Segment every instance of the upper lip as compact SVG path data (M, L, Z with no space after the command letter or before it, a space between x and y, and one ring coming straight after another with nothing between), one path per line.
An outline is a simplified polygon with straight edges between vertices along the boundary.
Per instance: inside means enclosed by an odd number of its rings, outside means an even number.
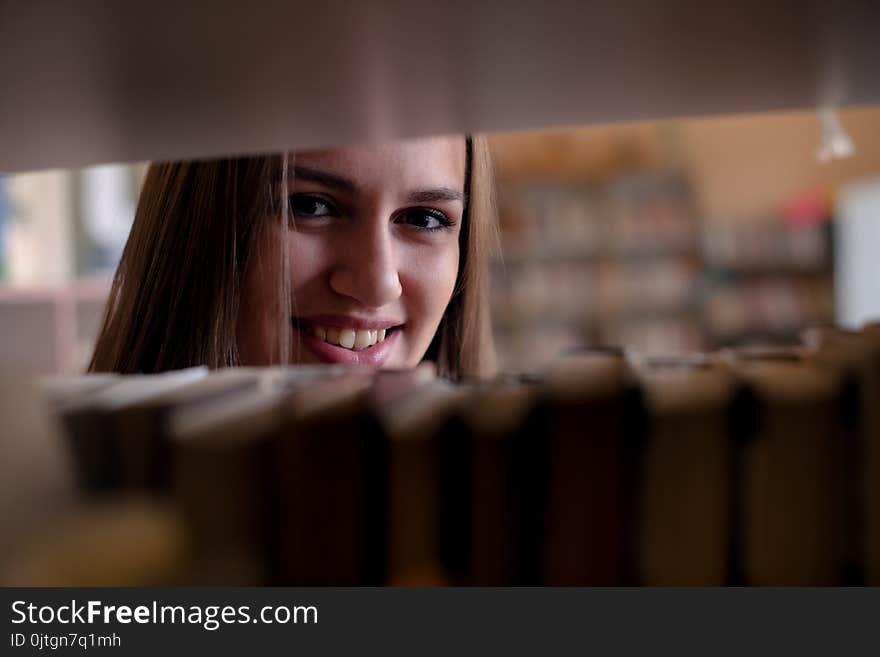
M401 325L403 322L394 319L386 318L371 318L343 315L313 315L304 317L296 317L292 318L295 323L311 328L318 326L325 327L332 327L341 329L348 328L358 330L379 330L392 328Z

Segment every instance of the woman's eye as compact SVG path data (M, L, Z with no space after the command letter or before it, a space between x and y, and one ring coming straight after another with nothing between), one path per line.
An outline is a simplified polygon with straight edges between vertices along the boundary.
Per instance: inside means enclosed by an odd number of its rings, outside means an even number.
M404 223L425 230L441 230L452 226L454 222L449 219L444 213L436 210L425 208L414 208L403 212L398 216L397 223Z
M334 214L335 210L330 202L316 196L303 194L294 194L289 197L289 209L294 216L308 218L330 216Z

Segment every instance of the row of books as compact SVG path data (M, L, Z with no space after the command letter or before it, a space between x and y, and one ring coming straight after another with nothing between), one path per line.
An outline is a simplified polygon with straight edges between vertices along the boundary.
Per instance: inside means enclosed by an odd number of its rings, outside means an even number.
M706 297L705 310L706 322L714 340L722 344L742 340L744 336L761 336L767 337L795 336L801 326L831 322L834 316L834 298L832 281L828 278L803 278L776 276L757 279L710 284Z
M569 324L549 318L535 318L534 323L526 323L522 329L501 325L501 331L496 328L495 345L498 352L504 353L504 370L512 373L529 373L545 368L557 358L560 353L586 345L601 345L616 342L631 345L638 345L637 351L649 355L678 354L704 350L706 346L701 318L696 315L684 312L679 314L655 312L649 307L640 311L617 316L611 315L602 321L583 321Z
M503 251L507 259L530 258L537 256L633 256L698 251L697 229L686 184L679 177L634 175L620 178L607 185L593 186L541 181L506 189L501 197L501 232Z
M805 270L827 268L830 260L829 227L827 222L812 223L807 225L792 225L778 221L741 221L737 222L709 222L702 226L702 248L707 265L711 267L726 268L745 271L768 268L776 269Z
M582 323L555 323L549 321L540 325L529 326L527 330L499 330L496 325L494 340L497 352L504 355L503 364L505 372L516 373L535 372L556 358L559 354L582 345L600 343L599 338L589 326Z
M600 344L605 344L613 340L619 340L621 344L638 345L638 351L650 355L678 354L705 350L706 344L701 318L688 312L670 313L666 316L661 313L653 314L649 311L642 315L635 313L606 322L600 327Z
M512 272L503 266L497 267L497 275L493 279L493 319L506 327L525 325L536 320L552 319L571 323L612 319L617 315L643 314L651 311L672 313L681 309L691 309L697 313L699 265L694 261L682 258L610 262L570 261L564 260L552 263L531 263L516 266L517 271Z
M430 365L404 371L375 371L331 366L206 371L202 368L156 375L75 377L43 383L42 393L59 425L81 495L63 526L55 524L41 542L9 550L5 583L79 584L122 583L333 585L825 585L880 582L880 325L857 332L815 330L800 345L659 358L609 348L572 351L535 375L453 383L436 377Z

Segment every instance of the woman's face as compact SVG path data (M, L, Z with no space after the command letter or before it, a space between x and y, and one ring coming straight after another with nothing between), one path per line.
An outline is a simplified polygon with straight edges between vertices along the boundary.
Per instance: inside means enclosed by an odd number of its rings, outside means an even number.
M291 220L287 238L291 287L290 352L292 362L361 364L377 367L413 367L422 359L432 340L453 293L459 264L459 236L464 205L465 142L459 138L436 138L382 145L297 153L291 160L289 203ZM280 230L270 230L257 249L260 253L246 274L238 323L238 342L242 364L265 364L277 361L278 299L282 236Z

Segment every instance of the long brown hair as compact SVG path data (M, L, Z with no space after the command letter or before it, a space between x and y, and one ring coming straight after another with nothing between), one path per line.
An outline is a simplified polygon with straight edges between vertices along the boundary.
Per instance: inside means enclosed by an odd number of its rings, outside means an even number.
M240 365L236 328L244 276L257 253L260 234L279 218L273 189L282 158L269 156L245 158L152 164L148 170L132 229L113 281L109 300L89 370L128 373L152 373L198 365L216 368ZM465 222L460 234L460 265L455 290L426 357L436 362L440 373L451 378L489 376L496 370L488 304L488 263L495 233L493 188L489 150L483 137L468 138L467 147Z

